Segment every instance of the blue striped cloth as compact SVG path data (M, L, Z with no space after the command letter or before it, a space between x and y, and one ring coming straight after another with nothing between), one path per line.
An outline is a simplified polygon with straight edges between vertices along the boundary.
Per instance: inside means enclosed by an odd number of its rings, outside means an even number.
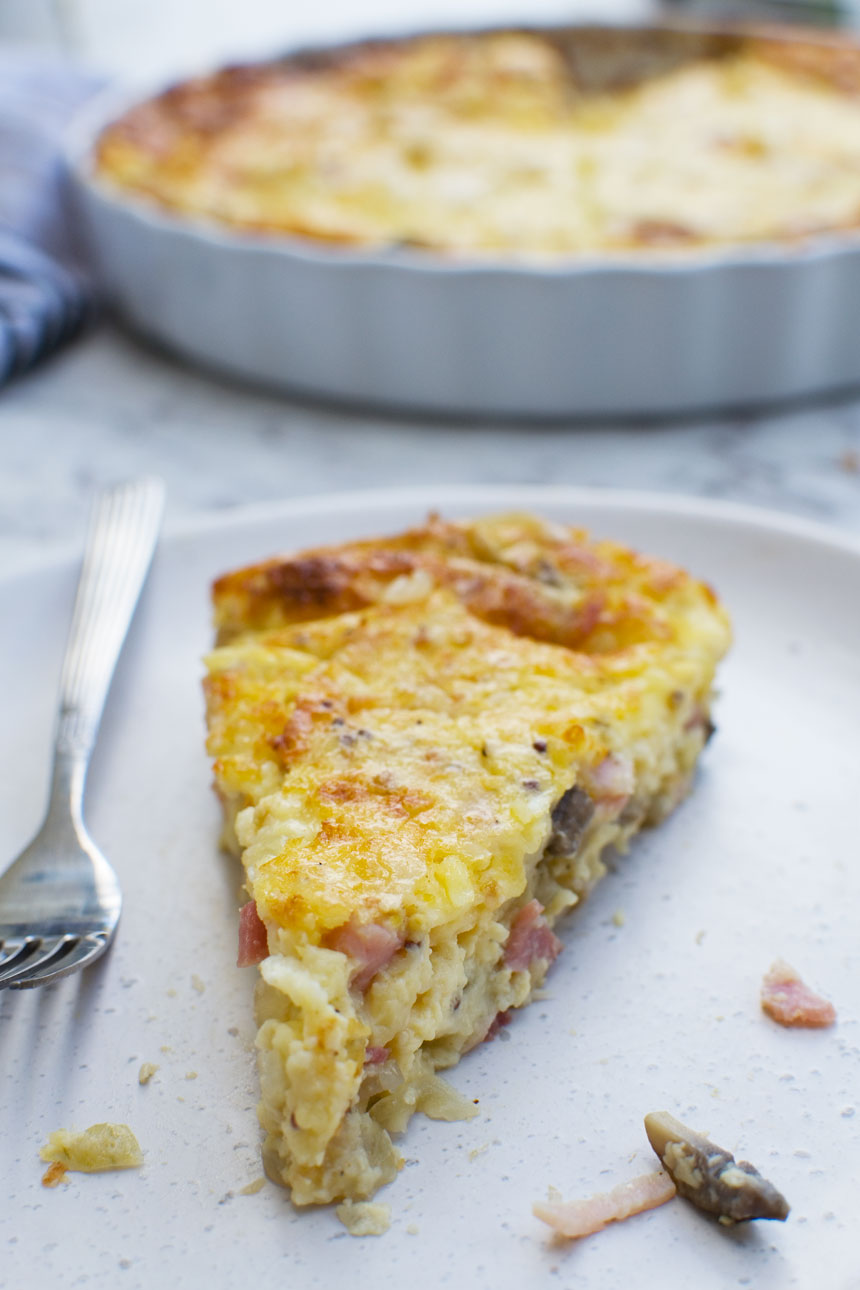
M101 85L97 79L58 61L0 49L0 385L33 365L77 331L91 310L91 292L75 242L64 200L59 148L62 131L78 107Z

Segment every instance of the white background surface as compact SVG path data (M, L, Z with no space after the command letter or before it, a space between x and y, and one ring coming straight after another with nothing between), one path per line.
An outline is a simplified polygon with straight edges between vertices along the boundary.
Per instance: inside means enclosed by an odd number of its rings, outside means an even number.
M116 948L90 972L44 991L0 994L0 1097L4 1118L0 1180L0 1285L221 1287L278 1283L297 1290L352 1281L429 1287L664 1287L856 1290L860 1277L855 1197L860 1193L860 872L855 855L860 677L860 548L705 508L542 492L488 499L467 490L452 498L431 490L398 504L389 498L259 514L164 543L117 676L92 773L88 809L91 828L121 874L127 903ZM483 1046L454 1072L454 1083L480 1102L480 1117L462 1126L415 1120L402 1145L409 1165L380 1198L392 1203L393 1229L383 1238L352 1241L329 1211L295 1214L280 1188L242 1197L238 1190L259 1175L249 977L233 968L237 873L215 848L218 819L204 756L199 658L209 642L207 582L218 571L289 546L398 527L438 503L447 513L520 502L679 560L714 583L732 610L738 639L722 676L717 735L706 752L696 793L661 829L640 840L563 930L566 949L548 980L548 998L515 1017L507 1040ZM609 1187L653 1166L640 1120L652 1109L668 1109L758 1166L786 1193L793 1207L789 1222L722 1230L678 1201L577 1245L554 1246L529 1209L551 1183L570 1197ZM73 580L70 569L51 570L0 584L0 616L17 627L0 638L6 708L0 731L0 852L11 855L35 828L45 790L53 695ZM51 1129L106 1119L131 1123L147 1156L141 1171L81 1177L52 1192L41 1188L38 1149ZM760 1014L760 976L779 954L835 1001L841 1020L832 1032L785 1032ZM161 1066L148 1088L136 1083L143 1060Z

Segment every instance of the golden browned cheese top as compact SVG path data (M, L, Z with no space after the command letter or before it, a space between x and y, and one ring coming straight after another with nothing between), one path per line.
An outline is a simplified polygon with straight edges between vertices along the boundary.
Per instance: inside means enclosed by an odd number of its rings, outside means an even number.
M182 83L126 112L102 133L94 166L103 182L175 213L254 233L290 235L365 248L405 246L456 256L551 260L643 250L654 255L855 228L860 218L860 50L846 38L770 39L592 31L579 32L502 31L361 44L325 54L228 69Z
M707 589L671 563L642 555L615 542L591 540L585 530L545 522L531 515L515 513L457 522L431 515L425 525L394 536L306 550L294 556L276 557L218 578L213 589L215 620L220 644L244 632L324 618L384 601L390 605L410 596L411 578L420 573L427 586L449 587L475 616L520 635L565 646L587 654L614 651L639 641L669 638L685 626L678 611L690 597L715 599Z
M390 922L401 935L418 936L478 905L492 909L523 892L525 863L546 844L552 807L576 781L586 790L609 754L647 759L649 737L682 702L691 710L707 698L715 666L728 644L727 617L710 590L675 567L529 516L511 515L458 523L437 520L394 539L355 543L278 560L224 576L214 589L222 642L210 657L207 684L211 750L219 792L242 805L237 827L250 892L267 924L315 942L350 920Z

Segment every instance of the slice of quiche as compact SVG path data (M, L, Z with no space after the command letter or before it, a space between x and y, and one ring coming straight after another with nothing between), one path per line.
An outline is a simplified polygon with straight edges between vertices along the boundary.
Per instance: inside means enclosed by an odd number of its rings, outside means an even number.
M603 853L664 816L683 798L711 727L709 712L715 667L730 641L727 617L711 590L676 567L518 513L450 523L433 516L425 526L390 539L358 542L271 561L227 575L213 587L219 643L207 662L209 745L226 820L225 838L242 856L248 899L240 914L240 963L259 962L258 1044L267 1166L301 1204L365 1198L394 1176L401 1162L393 1140L417 1110L448 1119L463 1109L436 1071L451 1066L526 1003L563 947L552 927L604 874Z

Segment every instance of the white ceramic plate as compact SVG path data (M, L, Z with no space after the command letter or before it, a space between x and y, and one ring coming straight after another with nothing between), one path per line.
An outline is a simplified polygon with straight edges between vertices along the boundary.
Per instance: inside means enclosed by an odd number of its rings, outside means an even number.
M293 504L207 523L164 542L117 674L90 779L90 827L121 875L126 902L117 945L99 966L45 991L0 994L0 1083L5 1121L0 1132L0 1286L274 1286L328 1290L343 1280L424 1287L673 1287L856 1288L860 1283L855 1201L860 1191L860 875L856 852L860 711L860 544L810 524L726 506L639 495L566 490L461 489L345 496ZM296 1213L282 1190L270 1184L251 1196L240 1189L260 1176L251 1012L252 971L235 970L237 869L217 851L218 816L203 748L200 657L209 642L207 583L220 571L281 549L400 528L434 506L449 514L525 506L678 560L714 583L733 612L738 640L723 673L718 735L707 750L695 794L660 830L642 838L564 928L566 950L548 978L548 997L517 1016L504 1041L482 1046L453 1072L453 1083L480 1102L480 1117L454 1126L416 1118L402 1143L408 1166L380 1198L392 1205L392 1229L382 1239L350 1239L330 1210ZM555 1245L530 1209L551 1183L571 1197L605 1189L655 1165L641 1125L644 1112L667 1108L758 1166L786 1193L793 1207L789 1220L723 1230L679 1200L576 1245ZM11 856L36 826L46 788L54 688L73 589L73 568L65 565L0 582L4 700L0 736L0 853ZM38 1150L52 1128L127 1121L137 1133L147 1160L140 1171L86 1176L43 1190ZM761 975L781 955L836 1001L840 1020L831 1032L788 1032L763 1017L757 1001ZM147 1088L136 1077L144 1060L161 1068Z

